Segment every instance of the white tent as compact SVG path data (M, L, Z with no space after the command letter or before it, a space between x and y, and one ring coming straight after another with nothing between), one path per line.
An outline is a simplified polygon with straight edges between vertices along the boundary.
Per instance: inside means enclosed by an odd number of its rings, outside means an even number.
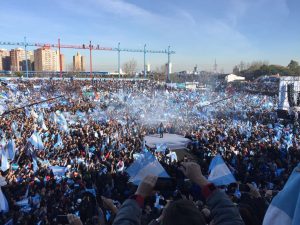
M244 81L245 79L245 77L239 76L234 74L230 74L226 76L225 79L227 83L235 81Z

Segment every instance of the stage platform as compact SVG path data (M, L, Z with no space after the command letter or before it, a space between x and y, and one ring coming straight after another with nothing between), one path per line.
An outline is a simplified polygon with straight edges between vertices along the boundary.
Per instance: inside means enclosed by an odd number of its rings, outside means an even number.
M188 144L191 140L188 139L183 137L183 136L175 134L164 133L163 139L162 137L161 139L159 134L157 134L146 136L145 135L146 146L148 146L150 148L155 148L156 145L166 144L169 149L172 150L178 149L182 149L186 148Z

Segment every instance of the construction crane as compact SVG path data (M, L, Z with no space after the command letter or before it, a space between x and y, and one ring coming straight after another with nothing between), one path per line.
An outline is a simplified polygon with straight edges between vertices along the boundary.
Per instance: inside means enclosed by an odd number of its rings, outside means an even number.
M61 44L60 39L58 39L58 43L56 44L44 43L31 43L26 41L26 37L25 37L23 42L0 41L0 45L5 45L20 46L24 47L25 51L26 52L27 52L27 48L28 46L32 47L51 48L58 48L59 54L60 74L60 78L62 78L62 65L61 50L62 48L69 49L78 49L89 50L90 54L90 76L92 79L92 51L117 51L118 53L118 74L120 79L120 57L121 52L126 52L143 53L144 55L144 76L146 79L146 55L147 53L152 54L167 54L168 58L168 67L170 64L170 58L172 54L175 54L175 51L171 51L169 45L167 50L150 50L146 49L146 44L145 44L143 49L137 49L121 48L120 46L120 42L118 43L118 47L114 48L110 47L103 47L97 44L93 45L91 41L87 44L77 45L73 45ZM28 79L28 69L27 54L25 54L26 66L26 75ZM168 68L167 75L167 79L170 80L170 76Z

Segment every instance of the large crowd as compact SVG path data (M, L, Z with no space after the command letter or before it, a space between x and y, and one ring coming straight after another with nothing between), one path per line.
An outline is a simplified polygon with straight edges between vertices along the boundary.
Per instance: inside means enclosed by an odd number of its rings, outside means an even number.
M154 224L173 210L180 210L170 203L175 201L192 202L198 212L203 218L203 224L262 224L267 209L272 199L283 187L292 171L300 161L300 140L297 120L280 120L276 113L277 101L276 97L253 94L233 90L221 92L175 89L153 81L87 80L68 79L64 80L44 79L14 79L1 82L0 90L0 127L1 167L0 186L6 201L0 198L0 204L9 209L0 211L0 224L95 224L99 225L118 224ZM134 156L145 151L148 145L144 141L144 136L156 133L162 123L165 132L182 135L191 140L188 146L189 153L195 157L191 160L188 155L176 160L169 160L169 150L159 151L150 148L146 150L153 154L170 176L178 181L173 190L158 190L154 196L146 198L143 202L139 221L128 218L124 214L134 214L135 208L130 206L126 199L136 196L136 186L129 182L130 175L125 171L135 160ZM238 183L220 187L216 198L221 199L223 206L218 204L201 193L199 187L204 181L192 175L190 171L182 171L182 165L187 164L185 169L194 168L207 177L210 162L218 153L222 156ZM231 210L227 217L236 218L236 223L221 223L227 219L217 214L227 207ZM138 190L144 187L148 178L140 184ZM184 176L195 182L184 182ZM162 219L163 224L177 224L168 222ZM127 206L127 212L122 208Z

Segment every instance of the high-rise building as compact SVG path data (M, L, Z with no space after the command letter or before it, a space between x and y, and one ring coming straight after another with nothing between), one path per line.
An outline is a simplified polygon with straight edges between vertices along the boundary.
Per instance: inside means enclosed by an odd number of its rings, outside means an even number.
M64 54L61 54L61 59L62 67L62 71L65 71L65 58Z
M25 59L25 50L21 48L15 48L17 49L13 49L10 51L11 67L11 71L22 71L23 67L22 69L23 62Z
M84 56L82 56L77 52L78 53L74 56L73 57L73 71L76 72L80 72L85 71L85 60Z
M58 55L59 55L58 51L53 50L48 47L45 47L41 48L34 50L34 65L35 71L59 71L59 59Z
M83 56L81 56L81 71L84 72L85 72L85 57Z
M8 50L4 49L0 49L0 71L3 70L9 71L10 69L10 52Z
M33 69L34 55L32 51L27 51L27 59L28 65L27 63L28 69L28 71L33 71ZM21 70L24 71L26 70L26 57L25 59L21 61Z

